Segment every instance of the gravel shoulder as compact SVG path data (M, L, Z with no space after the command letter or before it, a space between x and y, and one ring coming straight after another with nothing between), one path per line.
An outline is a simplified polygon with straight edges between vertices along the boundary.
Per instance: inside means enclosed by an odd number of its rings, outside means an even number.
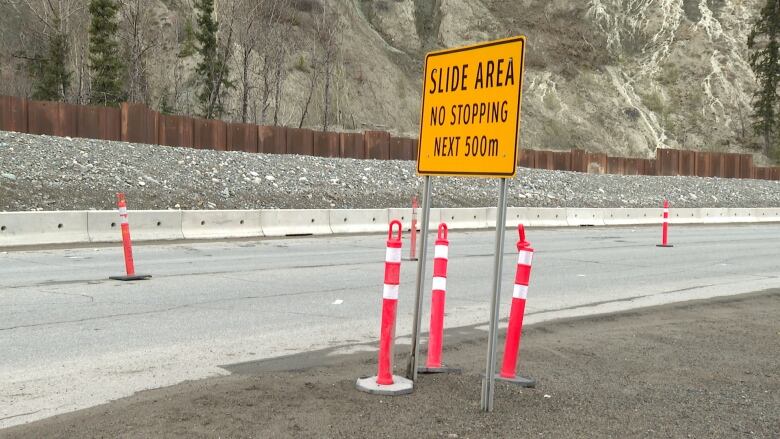
M780 437L780 364L776 359L780 339L780 289L704 302L689 302L617 314L545 323L526 328L521 353L521 369L539 381L537 389L521 389L501 383L497 385L496 411L490 415L479 412L480 377L486 345L486 333L478 328L465 328L445 334L445 360L464 369L461 375L422 376L413 395L391 398L366 395L354 389L355 378L375 371L375 353L336 355L327 351L256 363L227 366L233 375L148 391L101 406L0 431L0 437L452 437L471 438L520 437Z
M411 197L422 193L422 180L416 176L415 162L342 159L287 155L274 155L216 151L0 132L0 211L115 209L115 192L126 192L131 209L387 208L409 206ZM659 207L663 198L668 198L674 207L780 207L780 181L711 178L599 175L520 168L516 178L510 181L508 204L517 207ZM495 179L459 178L436 178L434 185L433 207L493 207L497 201L498 185Z

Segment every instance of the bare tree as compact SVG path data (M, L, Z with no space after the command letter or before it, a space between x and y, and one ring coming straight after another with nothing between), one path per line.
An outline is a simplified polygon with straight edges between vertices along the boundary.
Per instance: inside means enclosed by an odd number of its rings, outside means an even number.
M193 114L197 111L194 106L197 99L197 89L196 78L192 76L188 67L188 59L194 55L196 46L193 24L193 16L180 15L173 17L171 29L174 35L165 35L165 26L162 22L159 29L160 37L163 41L158 48L153 49L150 58L156 60L167 55L171 57L169 63L149 62L150 99L156 108L163 113L176 113ZM190 14L194 14L193 4L188 0L183 0L183 9L187 10Z
M283 76L284 66L287 55L287 47L280 45L280 49L278 53L278 57L275 68L274 75L274 96L275 94L274 103L275 103L274 108L273 124L278 127L279 123L279 113L281 105L282 86L284 78Z
M241 90L240 105L241 121L245 124L248 120L248 114L250 98L252 87L251 69L260 37L260 29L261 25L259 21L260 12L267 2L264 0L257 1L247 0L233 0L236 5L234 10L238 15L235 20L238 31L236 35L236 42L238 49L237 67L241 78L240 82Z
M42 84L47 90L45 95L63 100L68 99L72 71L82 72L83 57L79 57L73 50L73 33L80 32L82 42L86 36L86 27L78 20L83 20L87 3L82 0L3 0L9 5L19 21L26 24L19 29L19 49L12 56L26 61L43 77ZM80 102L81 86L79 86L76 102ZM80 73L77 78L80 85L82 80Z
M261 49L263 56L263 61L261 69L262 86L261 101L261 118L263 122L267 122L267 115L271 100L271 95L274 94L274 125L278 124L278 112L281 96L281 88L283 80L284 66L290 42L285 38L290 29L286 20L286 14L289 7L289 0L270 0L273 6L264 17L265 31Z
M280 111L282 103L283 83L287 76L286 61L294 43L289 37L291 30L291 0L265 0L272 4L264 16L264 28L263 37L260 42L259 50L261 55L261 60L258 73L262 86L259 98L260 102L260 119L264 124L269 122L268 112L273 100L273 125L280 125Z
M311 70L309 77L309 81L306 98L303 105L299 122L298 127L302 128L309 111L312 99L319 80L320 68L325 64L321 63L320 56L326 57L326 55L320 55L320 46L323 40L323 36L328 34L326 18L324 12L318 16L316 11L312 10L311 15L314 28L314 33L311 42L311 51L309 65ZM303 56L300 60L300 64L299 68L305 71L306 67Z
M299 121L298 128L302 128L308 113L309 109L317 82L318 78L318 74L319 70L316 62L317 50L317 46L316 41L313 46L312 61L312 70L309 79L310 79L309 84L307 97L301 112L301 116Z
M324 97L323 114L323 131L327 131L329 126L330 96L330 91L334 68L335 61L340 51L340 35L338 23L338 17L335 13L329 12L324 12L316 22L316 34L317 42L321 47L321 57L319 61L324 79L324 89L323 93Z
M10 60L12 55L11 51L12 45L11 40L13 32L11 28L13 19L7 14L0 14L0 77L4 77L5 69L12 67ZM11 76L11 81L0 81L0 94L16 94L15 90L10 92L19 84ZM8 5L8 0L0 0L0 6ZM12 81L12 84L7 83Z
M86 3L82 0L4 0L4 3L10 5L20 18L30 16L32 16L37 24L33 29L25 29L32 31L37 35L50 36L55 35L68 34L70 29L71 20L74 15L86 9Z
M149 0L119 0L121 23L120 39L127 58L127 99L131 102L150 103L150 90L148 64L150 54L159 47L164 39L157 28L152 12L153 2Z
M74 71L76 75L76 86L75 103L82 104L87 101L87 97L91 95L91 76L87 58L88 58L87 42L83 40L72 45L75 53L73 58L75 67Z
M237 18L238 20L237 11L238 2L234 0L226 0L229 4L227 8L227 15L226 19L220 22L220 30L218 34L218 51L222 52L217 54L220 60L212 95L211 98L210 108L215 109L220 108L224 108L224 101L229 89L234 86L230 80L228 66L231 60L233 54L234 34ZM221 116L214 112L213 116ZM214 14L218 16L217 9ZM219 1L215 4L219 5Z
M254 109L254 118L256 122L258 106L261 122L267 122L268 111L275 91L282 92L275 85L281 81L285 54L290 41L285 41L286 23L290 0L234 0L237 5L235 12L237 16L235 21L236 35L235 42L238 47L235 65L240 81L240 89L239 110L242 122L248 122L250 107Z
M323 102L322 130L326 132L330 124L331 90L336 64L340 51L340 30L338 24L338 16L334 13L326 10L321 13L312 12L313 25L314 29L311 45L310 64L311 71L309 77L309 81L306 98L302 107L299 123L299 128L303 126L316 90L321 82ZM302 57L300 68L306 68Z

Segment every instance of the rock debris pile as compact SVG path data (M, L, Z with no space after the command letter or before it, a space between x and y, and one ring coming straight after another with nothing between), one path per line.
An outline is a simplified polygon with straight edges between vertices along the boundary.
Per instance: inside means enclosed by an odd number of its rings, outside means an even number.
M203 150L0 132L0 211L115 209L115 192L126 192L131 209L381 208L409 206L411 197L422 192L422 179L416 176L415 162L342 159ZM658 207L665 196L676 207L780 207L780 181L683 177L597 175L520 168L509 189L509 206L560 207ZM434 207L485 207L497 204L497 180L469 178L434 178Z

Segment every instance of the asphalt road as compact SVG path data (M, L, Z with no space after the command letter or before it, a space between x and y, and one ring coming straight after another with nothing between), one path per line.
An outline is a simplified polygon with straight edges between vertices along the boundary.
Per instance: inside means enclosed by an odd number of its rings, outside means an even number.
M0 428L102 403L141 390L227 373L221 366L328 347L345 346L337 352L366 348L359 344L378 337L385 236L374 235L234 242L135 246L137 271L154 275L151 281L132 283L111 282L106 278L123 270L120 247L0 253ZM528 238L536 250L527 310L529 324L555 318L615 311L658 304L780 288L780 225L673 227L670 237L675 248L658 248L659 227L552 229L529 230ZM446 326L451 327L487 322L494 232L452 232L450 251ZM411 326L416 264L403 263L397 334L408 335ZM507 234L502 313L506 318L514 275L516 232Z

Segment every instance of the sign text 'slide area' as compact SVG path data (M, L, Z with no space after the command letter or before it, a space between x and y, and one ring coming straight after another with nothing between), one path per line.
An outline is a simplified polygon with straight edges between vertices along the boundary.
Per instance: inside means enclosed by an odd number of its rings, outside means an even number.
M523 69L524 37L519 37L471 47L431 53L426 58L426 67L418 160L418 170L419 174L440 175L510 176L515 173L517 135L519 120Z

